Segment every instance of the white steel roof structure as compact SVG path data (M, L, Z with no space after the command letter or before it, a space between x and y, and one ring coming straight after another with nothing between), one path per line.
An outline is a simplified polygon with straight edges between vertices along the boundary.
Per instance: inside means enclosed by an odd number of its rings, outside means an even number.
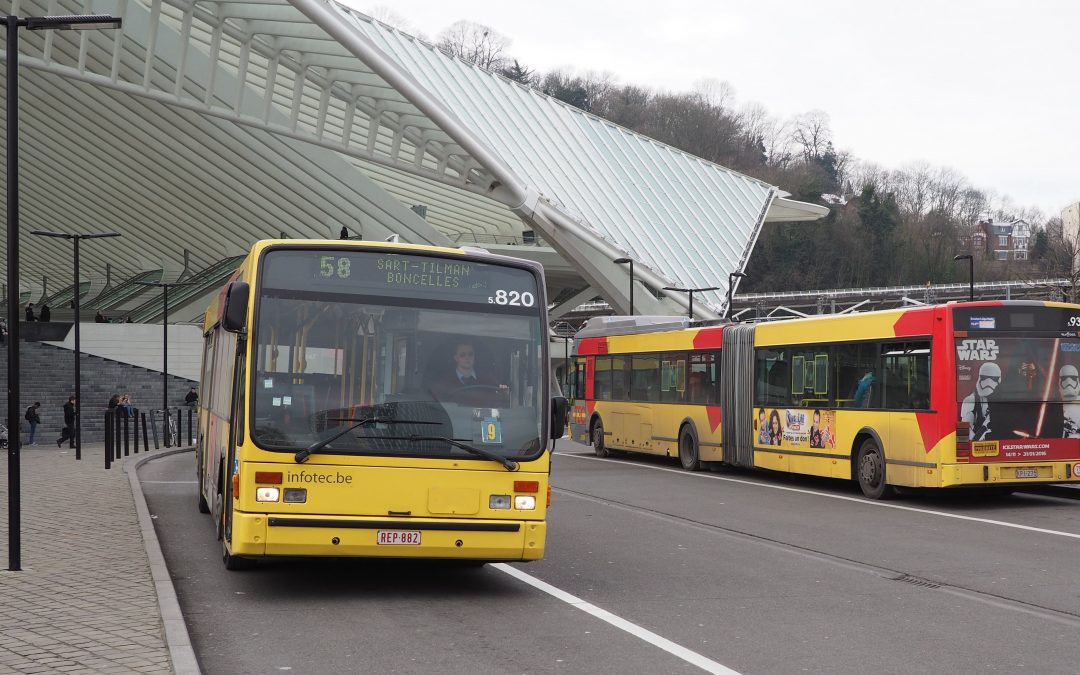
M113 13L124 17L122 30L20 33L22 227L83 233L112 228L125 236L82 247L83 270L103 270L107 261L122 274L178 266L185 250L202 266L243 251L255 238L333 236L344 226L369 238L440 244L516 241L530 229L555 251L520 246L509 251L545 260L553 292L561 292L570 306L597 296L628 310L628 269L610 261L627 255L636 261L635 278L653 288L719 286L721 291L698 294L694 306L704 318L721 312L729 272L743 269L764 221L819 219L826 209L789 200L776 188L643 137L481 69L328 0L190 2L182 0L12 0L7 7L19 16ZM21 243L23 289L47 274L54 290L70 283L69 253L53 241L23 235ZM639 288L634 300L638 313L676 313L687 301L681 292L662 302ZM407 206L424 204L426 220Z

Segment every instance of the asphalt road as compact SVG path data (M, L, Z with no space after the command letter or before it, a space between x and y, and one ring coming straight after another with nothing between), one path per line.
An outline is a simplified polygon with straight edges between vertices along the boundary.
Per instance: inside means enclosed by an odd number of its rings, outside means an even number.
M1020 494L1009 497L917 495L890 502L869 502L847 483L749 471L685 473L674 462L649 458L598 460L582 445L560 441L553 469L554 494L546 559L532 564L465 569L434 563L286 560L265 562L250 572L226 572L209 517L197 512L192 453L169 456L144 465L139 473L200 663L206 673L569 673L786 672L1080 672L1080 501L1050 495Z

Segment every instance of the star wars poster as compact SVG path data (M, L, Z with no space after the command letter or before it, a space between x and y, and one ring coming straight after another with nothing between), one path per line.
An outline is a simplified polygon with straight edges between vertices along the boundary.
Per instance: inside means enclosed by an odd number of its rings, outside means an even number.
M960 421L969 423L973 458L1003 461L1017 461L1075 457L1080 451L1080 441L1064 439L1080 439L1080 339L966 337L956 339L957 373L957 391Z

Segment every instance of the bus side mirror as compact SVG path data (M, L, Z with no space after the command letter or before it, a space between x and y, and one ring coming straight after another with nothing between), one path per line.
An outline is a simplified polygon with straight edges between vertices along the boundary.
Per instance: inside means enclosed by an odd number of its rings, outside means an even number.
M222 321L222 326L227 332L240 333L245 328L249 293L249 285L242 281L235 281L229 285L224 302Z
M562 437L565 433L567 416L569 408L568 399L562 396L552 397L550 437L554 440Z

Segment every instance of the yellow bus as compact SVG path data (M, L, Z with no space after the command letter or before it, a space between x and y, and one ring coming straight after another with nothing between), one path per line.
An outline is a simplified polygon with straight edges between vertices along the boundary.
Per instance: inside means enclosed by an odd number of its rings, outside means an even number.
M254 559L272 556L354 556L453 559L477 562L538 560L544 555L549 487L549 439L563 435L567 401L551 395L548 373L546 298L542 269L537 264L476 250L351 241L268 240L257 242L207 311L196 457L200 510L213 516L227 569L245 567Z
M1077 481L1080 464L1080 306L1053 302L998 301L952 304L746 324L690 325L687 320L668 317L604 317L590 320L576 336L571 429L574 439L591 444L599 457L622 451L677 456L688 471L711 463L855 480L866 496L877 499L892 496L898 488L992 487L1003 494L1023 485Z

